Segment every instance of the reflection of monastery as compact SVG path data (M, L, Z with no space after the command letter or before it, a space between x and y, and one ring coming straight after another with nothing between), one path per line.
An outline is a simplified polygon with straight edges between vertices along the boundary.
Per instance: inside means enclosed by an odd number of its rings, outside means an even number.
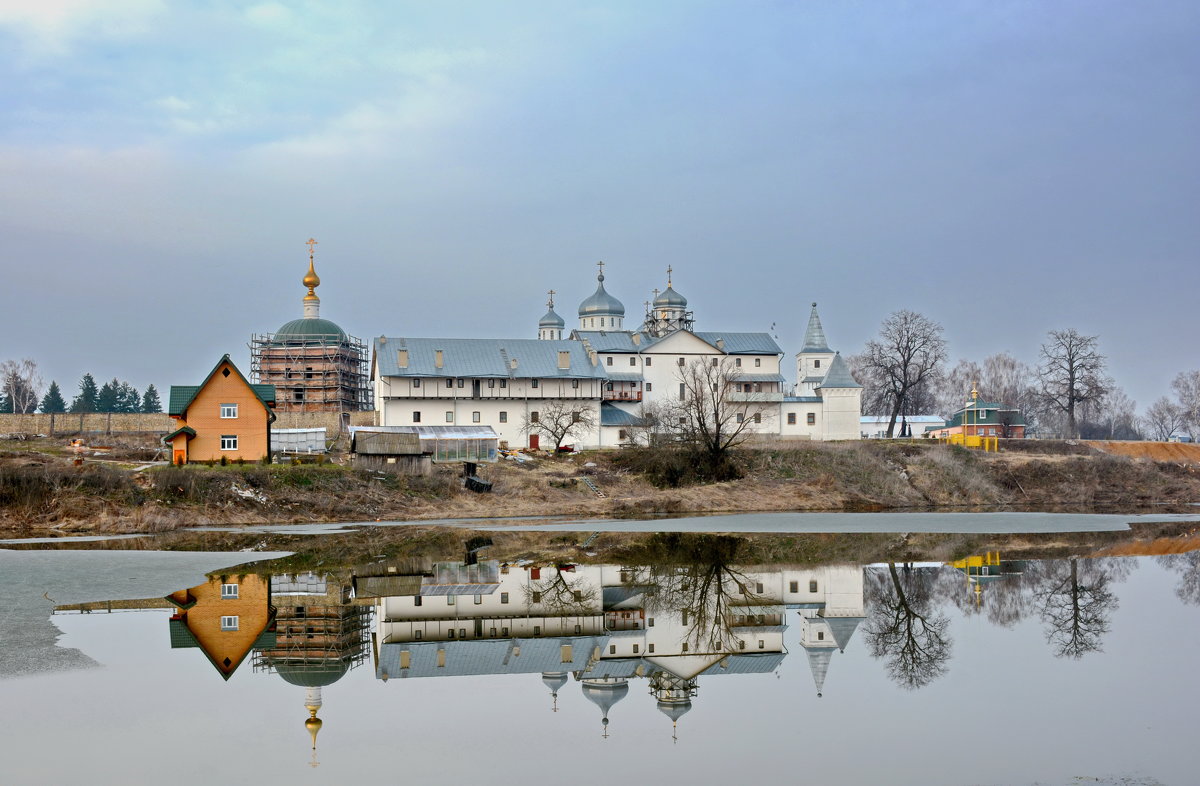
M631 681L644 680L660 711L674 723L691 708L701 677L773 672L787 653L784 641L789 609L800 615L800 645L805 649L819 696L834 652L845 647L864 614L862 570L854 567L826 567L809 570L723 571L707 593L699 590L702 579L692 571L658 570L602 565L548 567L514 566L488 561L473 565L438 563L428 575L360 577L355 580L356 602L375 599L374 645L377 677L382 680L496 674L539 674L555 698L572 675L590 701L599 707L606 734L612 708L628 695Z

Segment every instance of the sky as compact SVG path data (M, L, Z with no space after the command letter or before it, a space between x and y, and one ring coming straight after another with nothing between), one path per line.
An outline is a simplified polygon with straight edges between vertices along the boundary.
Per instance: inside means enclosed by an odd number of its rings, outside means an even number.
M169 3L156 0L0 0L0 260L4 297L0 359L30 357L71 396L82 373L165 387L198 381L224 352L248 367L248 339L300 316L308 237L316 237L322 313L356 336L533 337L551 287L570 327L579 301L594 291L597 260L633 323L670 266L703 331L773 331L792 366L814 300L833 348L855 354L896 309L916 310L943 325L953 360L1007 352L1033 364L1048 330L1070 328L1098 336L1114 377L1143 408L1165 392L1176 373L1200 367L1192 321L1200 284L1200 5L1193 2L845 2Z

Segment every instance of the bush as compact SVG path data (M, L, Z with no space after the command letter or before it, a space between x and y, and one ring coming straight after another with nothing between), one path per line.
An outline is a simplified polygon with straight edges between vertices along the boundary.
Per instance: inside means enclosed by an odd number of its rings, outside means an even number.
M727 454L717 459L707 453L688 446L665 445L629 449L618 452L613 458L614 463L620 468L643 475L650 483L661 488L675 488L696 483L718 482L735 480L743 476L740 454Z

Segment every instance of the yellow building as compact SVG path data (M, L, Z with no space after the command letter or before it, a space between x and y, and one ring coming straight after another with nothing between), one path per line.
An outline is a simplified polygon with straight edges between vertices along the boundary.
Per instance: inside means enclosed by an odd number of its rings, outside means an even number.
M257 461L270 455L270 423L274 421L275 388L271 385L253 385L249 383L226 353L202 383L196 386L171 386L168 413L174 419L176 428L163 439L172 449L172 462L176 464L220 459Z
M275 610L270 601L270 587L268 578L256 575L212 577L207 583L173 593L165 598L179 610L170 619L171 648L198 647L223 677L227 681L253 648L274 647L274 626Z

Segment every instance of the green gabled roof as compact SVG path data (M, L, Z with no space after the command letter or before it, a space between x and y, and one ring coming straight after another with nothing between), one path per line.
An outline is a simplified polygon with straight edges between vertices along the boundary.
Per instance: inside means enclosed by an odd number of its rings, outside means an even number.
M168 415L182 417L201 389L207 385L223 363L228 362L230 367L246 385L250 387L269 413L269 420L274 422L275 416L271 406L276 400L275 385L253 384L249 383L226 353L207 375L201 385L190 386L171 386L168 407Z
M1007 425L1012 426L1022 426L1026 425L1023 415L1019 410L999 403L977 402L972 405L961 409L952 416L943 428L963 426L964 416L968 414L967 421L968 425L1003 425L1000 413L1011 413L1011 417Z
M276 646L275 610L272 606L267 625L247 651L235 662L231 662L228 667L228 672L224 671L221 666L205 648L201 646L199 641L186 625L186 621L181 618L173 618L169 620L169 628L171 648L197 648L201 650L209 661L217 670L224 680L228 681L249 653L255 649L266 649Z
M199 642L188 628L183 619L170 619L169 624L170 644L171 648L182 648L199 647Z
M181 434L185 434L190 437L195 437L197 434L195 430L188 426L184 426L169 434L162 438L162 442L169 442Z

